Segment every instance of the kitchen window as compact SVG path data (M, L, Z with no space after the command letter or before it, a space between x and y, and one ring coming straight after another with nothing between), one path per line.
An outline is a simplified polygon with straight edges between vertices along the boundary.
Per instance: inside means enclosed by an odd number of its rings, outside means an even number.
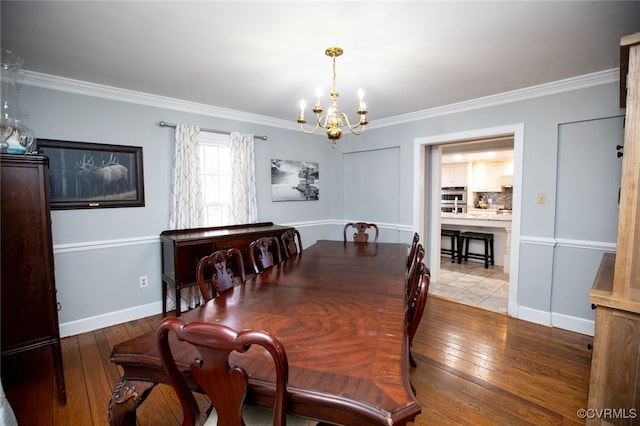
M206 132L201 132L199 137L200 143L200 161L202 193L204 198L204 226L209 227L227 225L229 213L231 182L231 167L229 139L229 135Z

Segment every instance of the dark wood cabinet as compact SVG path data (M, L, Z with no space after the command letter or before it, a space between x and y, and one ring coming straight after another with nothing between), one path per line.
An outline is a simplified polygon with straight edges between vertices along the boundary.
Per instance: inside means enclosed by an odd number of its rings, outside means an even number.
M54 272L54 264L49 203L48 168L48 158L41 155L22 155L0 154L0 237L1 261L0 265L1 315L1 345L2 357L19 356L21 352L51 346L60 406L66 404L66 394L61 352Z
M176 316L180 316L180 293L183 288L197 285L196 276L196 268L199 260L217 250L232 248L237 248L242 252L245 265L245 273L250 274L254 273L249 261L248 252L249 244L254 240L264 236L274 236L279 239L285 231L294 229L291 227L275 225L269 221L260 223L215 227L165 231L161 233L162 259L162 283L163 315L166 315L166 308L168 284L174 285L176 292Z

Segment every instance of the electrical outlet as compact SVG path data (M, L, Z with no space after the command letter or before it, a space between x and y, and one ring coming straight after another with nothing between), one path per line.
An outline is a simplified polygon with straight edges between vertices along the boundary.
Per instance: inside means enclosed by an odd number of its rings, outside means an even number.
M148 278L145 274L145 276L140 276L139 279L139 285L142 289L143 288L148 286Z
M546 193L537 193L537 197L536 202L538 204L545 204L546 202Z

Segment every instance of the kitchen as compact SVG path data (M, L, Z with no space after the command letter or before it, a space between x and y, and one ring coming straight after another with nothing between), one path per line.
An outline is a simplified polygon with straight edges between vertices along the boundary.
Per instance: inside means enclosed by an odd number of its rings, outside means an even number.
M513 137L495 138L443 145L441 156L441 228L442 232L441 275L433 289L434 293L463 302L505 312L507 308L510 253L514 160ZM470 232L487 239L486 248L483 239L465 239L466 243L461 245L462 240L457 233ZM465 260L464 256L468 245L469 258ZM493 259L491 259L491 245L493 245ZM451 231L456 234L456 238L451 238Z

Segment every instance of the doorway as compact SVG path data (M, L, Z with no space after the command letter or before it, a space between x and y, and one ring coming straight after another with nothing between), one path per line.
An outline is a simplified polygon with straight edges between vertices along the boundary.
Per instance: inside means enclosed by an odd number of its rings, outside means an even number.
M518 306L517 299L521 204L524 124L519 124L452 133L414 139L414 202L413 217L414 227L421 236L428 236L423 238L433 281L437 282L440 278L441 272L441 239L440 235L441 221L440 206L442 146L457 143L494 138L513 137L514 163L512 206L512 222L510 235L508 239L510 255L508 262L509 279L507 313L514 317L518 317Z

